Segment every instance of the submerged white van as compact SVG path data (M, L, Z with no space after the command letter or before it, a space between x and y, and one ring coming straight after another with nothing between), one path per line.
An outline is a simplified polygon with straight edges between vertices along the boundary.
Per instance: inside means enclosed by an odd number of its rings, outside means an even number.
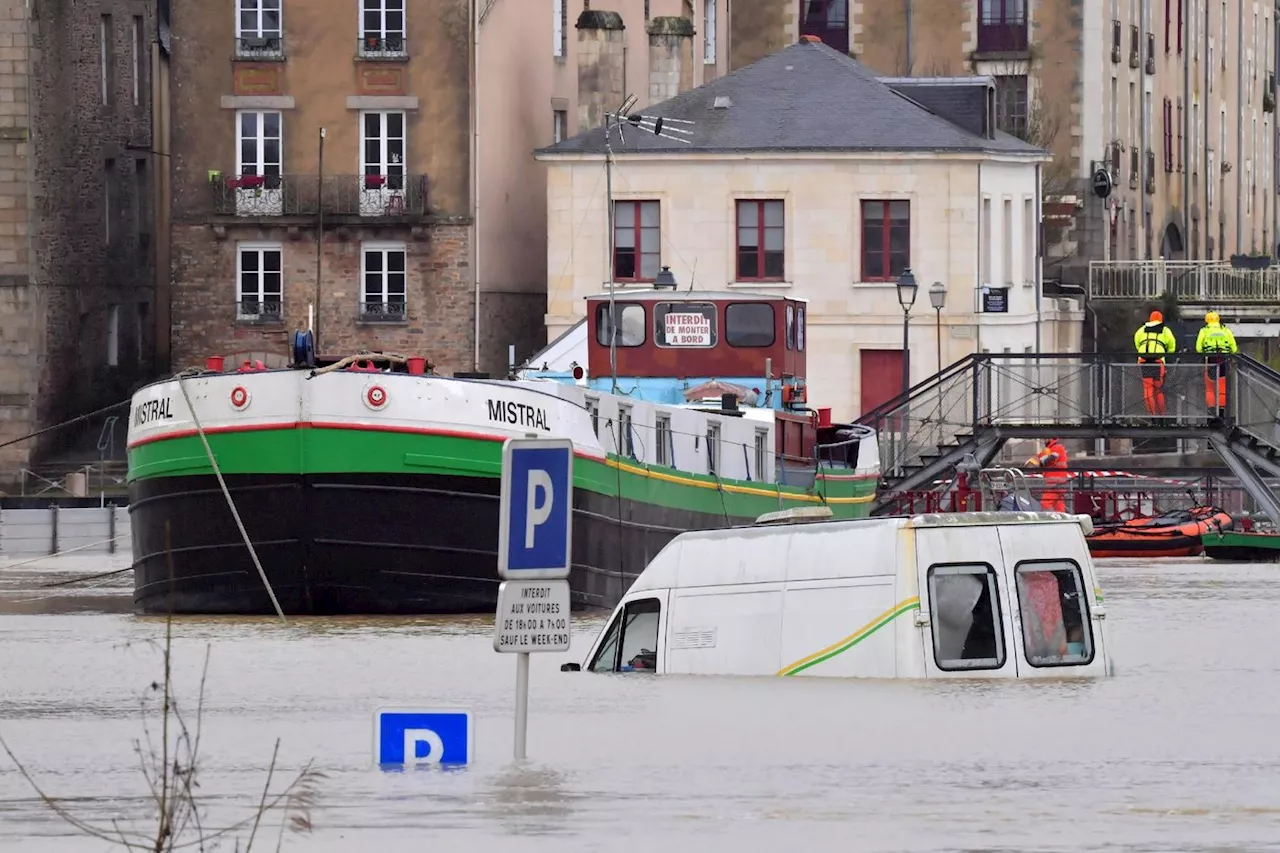
M792 675L889 678L1019 678L1110 675L1111 671L1103 628L1104 611L1085 537L1093 531L1089 517L1052 512L992 512L831 521L762 518L755 526L688 532L674 538L635 581L592 646L584 667L590 671L731 675Z

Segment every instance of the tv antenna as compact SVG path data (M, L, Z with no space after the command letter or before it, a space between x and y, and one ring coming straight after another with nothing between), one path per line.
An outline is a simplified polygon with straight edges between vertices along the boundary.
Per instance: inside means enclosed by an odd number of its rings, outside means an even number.
M618 332L618 320L615 309L614 296L616 285L613 266L616 235L614 217L614 205L612 188L613 148L613 136L615 132L621 146L626 147L625 129L629 127L635 132L645 132L664 139L691 145L693 121L632 112L638 100L635 95L627 95L615 111L605 113L605 144L607 239L606 269L609 281L610 353L611 393L617 394L617 374L616 351ZM636 264L640 263L640 246L636 246Z

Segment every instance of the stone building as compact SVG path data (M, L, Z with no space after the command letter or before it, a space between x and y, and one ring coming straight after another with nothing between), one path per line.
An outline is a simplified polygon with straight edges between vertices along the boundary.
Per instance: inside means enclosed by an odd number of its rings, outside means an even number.
M172 18L173 48L169 73L172 180L172 366L176 369L202 363L206 356L253 357L277 364L287 358L291 331L312 325L321 355L341 356L368 349L424 355L444 373L472 370L478 360L472 220L471 3L466 0L365 0L356 16L348 0L293 4L272 0L175 0Z
M1088 261L1153 258L1222 259L1234 253L1271 252L1277 237L1276 127L1275 123L1276 11L1271 0L769 0L735 1L729 34L730 67L740 68L809 33L886 75L993 75L998 85L1002 126L1054 151L1054 165L1046 170L1047 277L1083 284ZM1091 176L1099 167L1107 168L1116 188L1104 202L1091 193Z
M0 355L0 441L13 439L125 398L137 382L153 372L154 315L152 305L157 237L153 222L155 184L151 139L151 89L157 4L123 0L103 0L94 4L5 0L0 3ZM75 443L75 430L62 430L0 450L5 479L37 457Z

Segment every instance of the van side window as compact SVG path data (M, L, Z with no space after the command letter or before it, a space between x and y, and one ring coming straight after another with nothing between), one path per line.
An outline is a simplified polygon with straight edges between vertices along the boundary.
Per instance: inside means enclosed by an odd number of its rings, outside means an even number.
M1005 664L1006 654L999 602L997 575L992 566L984 563L952 565L934 565L927 571L935 662L940 670L959 671L983 669L998 669Z
M1087 596L1081 569L1075 561L1064 560L1035 560L1019 562L1014 569L1022 619L1023 641L1028 664L1038 667L1087 665L1093 661L1094 651Z
M589 668L592 672L652 672L656 670L660 603L657 598L647 598L629 602L610 627L606 637Z

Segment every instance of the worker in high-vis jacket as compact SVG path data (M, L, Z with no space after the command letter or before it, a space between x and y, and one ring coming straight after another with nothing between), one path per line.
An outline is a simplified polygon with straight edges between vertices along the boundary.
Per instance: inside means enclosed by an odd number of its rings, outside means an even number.
M1196 342L1196 352L1205 357L1205 398L1210 417L1226 417L1227 369L1228 357L1239 352L1237 343L1232 332L1220 322L1219 314L1211 311L1205 315L1205 324L1199 331Z
M1043 448L1023 464L1029 467L1039 467L1044 469L1045 488L1041 495L1040 504L1046 510L1066 512L1064 492L1069 475L1068 468L1069 461L1066 448L1057 437L1047 439Z
M1162 312L1155 310L1150 313L1148 322L1135 332L1134 340L1143 387L1144 403L1149 414L1163 416L1166 412L1166 402L1163 390L1166 373L1165 356L1176 351L1176 339L1169 327L1164 324Z

